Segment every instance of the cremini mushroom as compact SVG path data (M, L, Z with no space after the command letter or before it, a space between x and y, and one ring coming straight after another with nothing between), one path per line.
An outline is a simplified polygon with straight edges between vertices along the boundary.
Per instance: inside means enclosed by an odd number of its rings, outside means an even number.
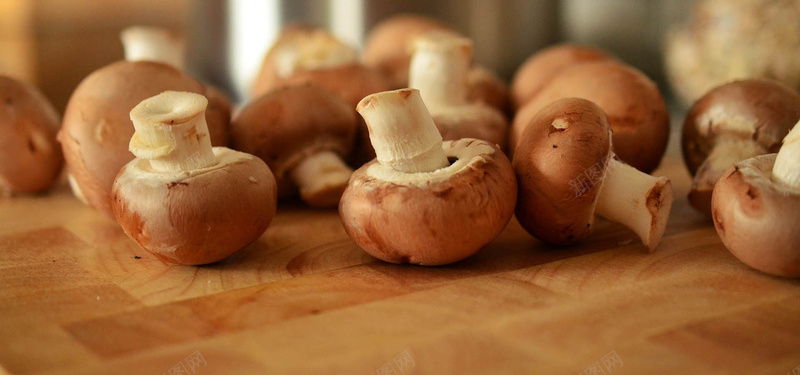
M110 192L115 177L120 168L134 157L128 150L127 144L135 131L129 117L130 110L143 100L167 90L185 91L209 95L209 89L178 69L165 63L150 61L120 61L99 69L85 78L74 91L67 105L58 139L62 145L69 174L68 179L75 195L85 203L110 217L112 213ZM230 108L219 101L210 101L206 115L212 145L227 145Z
M513 164L519 187L516 216L523 228L535 237L547 243L564 246L573 244L589 236L593 230L595 213L629 228L640 237L649 251L655 250L663 235L673 200L670 181L664 177L652 177L616 159L611 146L611 133L606 115L597 105L584 99L568 98L556 101L544 107L533 119L523 134L513 159Z
M576 97L590 100L602 108L607 115L613 133L614 151L621 160L646 173L653 171L659 164L665 152L669 134L669 117L666 104L655 83L636 69L613 60L603 60L572 65L559 73L532 99L518 111L513 121L509 139L510 150L514 150L519 138L534 116L545 106L558 99Z
M587 62L612 59L605 52L591 47L569 44L561 44L546 48L530 56L518 69L511 82L511 101L514 109L520 108L539 93L558 73L573 65Z
M299 85L278 89L260 97L242 109L232 124L232 135L234 148L258 156L268 164L274 173L278 182L280 197L287 197L299 189L301 198L309 205L317 207L336 207L352 171L343 161L352 152L358 125L355 110L337 96L322 88L312 85Z
M508 124L503 114L493 107L481 103L472 104L467 101L467 87L468 73L472 55L472 41L451 33L430 32L416 39L413 56L410 64L409 87L418 89L421 96L444 140L455 140L463 138L475 138L485 140L498 145L502 150L505 146Z
M58 114L46 97L35 88L9 77L0 75L0 196L7 196L18 193L35 193L44 191L54 183L59 175L63 162L62 152L56 143L55 137L60 122Z
M725 84L711 90L694 103L685 120L682 136L682 144L684 159L691 173L694 177L689 195L689 201L694 208L703 213L711 216L711 199L715 183L726 170L736 162L759 155L777 152L781 145L781 140L800 118L800 95L793 90L775 81L750 79Z
M505 227L513 214L517 188L510 162L495 145L482 140L470 139L443 142L417 90L405 89L375 94L364 98L357 108L368 124L371 139L378 157L354 172L340 203L339 209L343 226L350 237L368 253L387 262L438 265L452 263L472 255L495 238Z
M800 162L800 125L796 125L783 141L783 146L777 154L762 155L738 162L729 168L717 182L712 196L712 210L714 225L723 243L734 256L749 266L766 273L788 277L800 277Z
M168 91L142 101L129 114L136 131L130 140L130 150L136 157L120 170L112 188L114 216L126 234L144 248L162 260L187 265L207 264L224 259L257 239L268 227L276 211L277 187L273 175L265 163L254 156L222 147L212 147L204 113L208 103L206 97L193 93Z

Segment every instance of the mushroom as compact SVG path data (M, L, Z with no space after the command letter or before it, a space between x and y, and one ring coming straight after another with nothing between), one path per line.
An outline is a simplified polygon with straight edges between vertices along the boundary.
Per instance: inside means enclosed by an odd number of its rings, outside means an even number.
M329 90L342 98L354 108L361 99L367 95L388 89L389 85L386 79L379 71L365 66L359 62L357 51L339 40L324 29L302 25L295 25L286 28L279 36L264 58L261 70L251 90L252 97L256 98L276 88L303 83L313 83Z
M455 262L473 254L500 234L510 220L513 212L517 188L510 162L496 146L486 141L470 139L443 142L417 90L405 89L369 95L356 107L366 121L377 158L354 172L341 200L339 210L343 226L350 237L369 254L387 262L429 265L440 265Z
M612 60L604 60L573 65L565 69L551 80L537 95L518 111L513 121L509 141L510 149L513 151L521 135L532 119L542 108L554 101L563 98L576 97L590 100L602 108L607 115L613 133L614 151L621 160L641 171L648 173L654 170L659 164L665 152L669 133L669 116L665 102L656 84L636 69Z
M567 68L580 63L612 59L604 52L594 48L571 44L561 44L546 48L529 57L518 69L511 82L511 101L514 109L520 108L539 93L554 77Z
M340 98L322 88L312 85L283 87L260 97L242 109L232 124L232 135L234 148L258 156L267 163L275 174L281 197L289 197L298 187L302 200L313 207L336 207L352 171L342 160L352 152L358 124L355 111Z
M515 216L526 231L542 241L561 246L571 245L589 236L593 229L595 213L627 227L637 234L650 252L655 249L663 235L673 200L670 181L664 177L652 177L618 160L613 154L608 119L600 107L586 99L566 98L549 104L535 116L523 134L512 162L520 186Z
M204 112L208 104L207 98L195 93L168 91L140 102L129 114L136 131L130 140L130 151L137 157L120 169L112 188L114 216L127 235L148 251L164 261L192 265L212 263L224 259L257 239L266 230L275 214L277 194L276 182L270 170L264 162L254 156L222 147L212 147Z
M0 75L0 196L8 196L18 193L35 193L43 191L53 185L59 175L63 162L63 156L60 149L56 144L55 136L59 126L59 117L52 105L37 89L9 77Z
M483 103L493 107L505 114L510 116L509 89L499 76L492 71L480 65L474 65L469 71L467 77L467 102L472 103Z
M783 141L783 145L778 153L758 156L736 163L727 170L715 185L712 200L712 212L715 228L726 248L738 259L752 268L774 275L788 277L800 277L800 167L797 162L800 158L800 125L796 125Z
M505 147L508 124L503 114L493 107L483 104L471 104L467 102L467 81L472 52L472 44L470 40L451 33L430 32L417 39L414 46L414 54L411 62L409 87L418 89L421 96L444 140L455 140L463 138L475 138L485 140L498 145L501 149Z
M74 91L67 105L58 139L62 145L69 174L68 179L75 195L85 203L110 217L112 216L110 191L115 177L120 168L135 157L127 150L127 144L135 130L129 119L129 111L143 100L167 90L184 91L207 95L211 90L176 68L165 63L149 61L120 61L99 69L85 78ZM213 145L227 145L230 108L219 101L210 101L206 117Z
M682 144L684 159L691 173L694 177L689 195L689 201L694 208L703 213L711 216L711 199L715 184L725 171L736 162L759 155L777 152L781 145L780 141L800 118L800 96L793 90L775 81L750 79L725 84L711 90L694 103L686 118L682 135Z

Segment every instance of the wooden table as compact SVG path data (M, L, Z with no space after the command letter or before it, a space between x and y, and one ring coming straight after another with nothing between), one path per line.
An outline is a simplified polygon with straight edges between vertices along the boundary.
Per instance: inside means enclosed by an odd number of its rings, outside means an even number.
M724 249L709 220L691 210L685 198L690 179L674 150L657 173L672 177L677 197L665 238L656 252L649 255L633 234L618 225L600 221L590 242L567 250L546 246L526 234L514 220L500 237L472 258L450 266L430 268L387 264L367 256L345 235L336 212L283 206L273 224L258 241L230 259L205 267L181 267L162 263L129 240L115 224L82 205L63 186L49 196L0 200L0 366L12 374L303 374L483 374L492 373L591 374L658 374L791 373L800 363L800 282L761 274L740 263Z

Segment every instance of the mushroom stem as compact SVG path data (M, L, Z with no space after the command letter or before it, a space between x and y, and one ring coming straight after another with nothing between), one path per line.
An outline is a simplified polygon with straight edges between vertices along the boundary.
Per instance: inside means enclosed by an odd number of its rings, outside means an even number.
M185 47L183 39L178 35L164 28L154 27L135 26L124 29L120 35L123 44L126 61L153 61L167 64L182 70L184 69L184 63Z
M379 162L390 166L397 171L408 173L430 172L450 165L442 146L442 138L421 98L419 90L414 89L403 89L379 93L367 96L358 104L357 109L364 119L368 127L371 142Z
M777 180L793 192L800 192L800 166L797 161L800 160L800 122L798 122L784 139L783 144L776 157L772 172L773 179Z
M331 207L337 204L348 182L353 170L345 164L337 154L329 151L322 151L303 159L299 164L290 171L290 176L292 180L299 188L302 199L311 206L320 207Z
M692 183L692 191L706 191L710 193L714 188L717 181L730 166L739 161L767 153L767 151L758 143L749 138L745 138L732 135L720 135L714 147L711 151L708 156L698 169Z
M631 229L639 236L650 251L655 249L663 235L673 200L670 180L664 177L654 177L644 173L614 158L610 158L606 171L606 176L597 197L596 213L612 221L617 222Z
M130 117L136 130L130 141L129 150L139 159L148 160L152 169L157 172L170 173L186 172L211 166L218 162L212 151L209 134L204 113L209 101L203 96L195 93L167 91L140 102L131 112Z
M472 44L468 39L448 33L434 33L417 40L414 46L414 54L410 63L409 74L409 87L418 89L426 106L431 110L443 107L457 106L465 104L467 99L468 74L472 55Z

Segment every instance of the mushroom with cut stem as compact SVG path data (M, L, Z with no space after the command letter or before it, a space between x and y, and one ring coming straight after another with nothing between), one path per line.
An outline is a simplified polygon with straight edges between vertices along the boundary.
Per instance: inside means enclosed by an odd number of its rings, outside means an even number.
M606 115L596 104L584 99L568 98L556 101L545 107L534 117L522 136L513 163L519 186L519 192L516 213L517 219L526 231L544 242L562 246L571 245L591 235L594 224L595 213L629 228L639 236L650 252L656 248L664 232L673 200L670 181L664 177L652 177L616 159L611 146L611 133Z
M682 146L684 159L691 173L694 177L689 195L689 201L695 209L710 216L712 194L716 182L728 168L736 162L759 155L777 152L781 145L781 140L800 118L800 95L793 90L775 81L750 79L725 84L711 90L702 97L691 107L684 124L682 136Z
M355 111L340 98L322 88L312 85L288 86L274 91L255 100L242 109L232 124L233 148L256 155L266 162L274 172L278 182L280 197L289 197L298 187L302 200L313 207L336 207L352 171L343 161L352 151L358 126Z
M343 226L350 237L369 254L387 262L438 265L452 263L472 255L499 235L511 219L517 192L516 184L510 162L496 146L485 141L474 139L465 139L443 142L417 90L405 89L371 95L363 99L357 109L366 120L377 158L354 172L341 200L339 210Z
M183 91L206 94L214 99L213 91L172 65L155 61L120 61L99 69L85 78L74 91L67 105L58 138L61 143L69 174L68 179L75 195L85 203L112 218L110 192L114 179L120 168L135 157L128 151L128 143L135 130L128 117L131 109L143 100L168 90ZM230 110L229 103L219 100L210 100L208 109L205 114L210 134L212 145L227 145ZM137 45L144 38L122 38ZM153 56L140 52L136 56ZM124 47L132 48L129 43Z
M121 169L112 187L114 216L127 235L148 251L164 261L189 265L206 264L224 259L257 239L266 230L275 214L277 198L277 186L271 171L264 162L254 156L222 147L212 147L204 113L209 101L200 94L168 91L142 101L129 114L136 130L130 141L130 151L137 157Z
M788 277L800 277L800 162L800 123L783 139L783 145L777 154L762 155L738 162L729 168L716 183L712 198L712 212L715 228L726 248L737 258L752 268L774 275Z
M8 196L19 193L37 193L48 189L57 180L63 164L63 156L55 138L60 123L58 114L46 97L34 87L27 85L12 78L0 75L0 196Z
M463 138L476 138L498 144L501 149L505 147L508 124L503 114L493 107L483 104L470 104L467 100L467 87L468 73L472 55L472 41L451 33L430 32L417 39L414 45L414 53L411 61L409 79L409 87L418 89L421 96L444 140L455 140Z

